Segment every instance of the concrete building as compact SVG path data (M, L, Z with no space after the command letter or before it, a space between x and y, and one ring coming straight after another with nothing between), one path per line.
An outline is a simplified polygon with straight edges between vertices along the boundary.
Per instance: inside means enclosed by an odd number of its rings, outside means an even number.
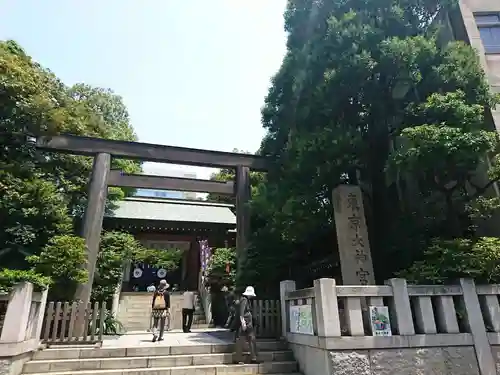
M459 0L459 8L445 19L445 34L448 39L462 40L469 44L477 50L480 60L489 82L494 92L500 93L500 0ZM491 111L490 124L500 133L500 106Z
M141 188L136 190L135 197L152 198L159 198L178 199L195 200L198 198L198 194L194 192L168 191L153 189L145 189ZM163 166L159 166L152 164L145 164L144 167L144 175L166 176L183 178L196 179L197 177L196 173L187 172L180 170L168 169Z
M441 36L444 42L451 40L460 40L470 45L476 50L482 67L493 92L500 93L500 0L459 0L459 5L456 10L444 16L440 20L443 26ZM485 128L489 130L495 130L500 133L500 105L488 111L485 116ZM482 224L479 228L481 235L499 236L500 215L497 214L490 220ZM487 176L487 165L484 165L484 169L477 174L477 182L481 185L485 185L489 180ZM491 197L500 196L500 190L498 184L494 184L487 194Z

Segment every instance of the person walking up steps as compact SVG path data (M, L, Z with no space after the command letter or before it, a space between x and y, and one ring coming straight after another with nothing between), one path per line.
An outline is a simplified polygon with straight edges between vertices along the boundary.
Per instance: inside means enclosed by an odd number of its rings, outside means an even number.
M170 295L167 289L169 286L166 280L161 280L159 286L153 295L152 306L153 326L152 330L153 334L152 342L163 340L163 336L165 328L165 324L167 319L169 320L170 300Z
M152 284L147 287L147 292L154 293L156 290L156 288L153 282ZM148 328L147 332L151 332L153 327L153 317L151 313L149 325L149 330Z
M252 286L248 286L242 295L239 301L237 323L239 326L236 335L236 354L235 363L240 364L244 364L243 355L243 346L245 341L248 342L250 353L250 357L251 363L259 363L257 359L257 352L255 331L250 300L256 297L255 291Z
M193 291L187 291L183 293L182 317L182 321L183 333L187 333L191 332L191 328L193 321L193 317L195 309L195 295Z

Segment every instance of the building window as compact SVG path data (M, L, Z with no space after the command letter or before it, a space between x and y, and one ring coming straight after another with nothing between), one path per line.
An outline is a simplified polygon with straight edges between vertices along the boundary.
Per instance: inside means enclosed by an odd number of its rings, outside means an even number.
M483 14L476 14L475 17L476 23L478 27L483 45L486 53L500 54L500 11L499 13Z

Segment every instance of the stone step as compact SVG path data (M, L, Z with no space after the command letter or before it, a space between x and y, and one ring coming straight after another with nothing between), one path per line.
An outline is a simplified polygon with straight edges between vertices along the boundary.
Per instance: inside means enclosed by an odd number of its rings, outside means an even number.
M184 366L217 365L233 363L233 353L215 353L213 354L188 355L147 356L131 357L122 358L118 357L106 358L101 358L46 360L36 360L28 362L24 365L23 373L28 374L44 372L48 373L66 371L93 370L106 370L126 368L130 369L135 368L158 368ZM259 352L259 360L263 362L293 362L293 355L291 351Z
M120 322L129 321L147 321L151 319L150 314L126 314L128 315L122 317L122 319L120 319ZM205 319L205 316L197 315L199 316L193 316L193 320L200 320ZM177 317L178 316L172 317L171 315L171 319L175 318L180 319L182 319L181 316Z
M150 308L141 307L127 306L121 310L119 311L123 314L129 315L134 314L139 315L143 315L146 313L148 316L151 312ZM193 315L194 316L205 316L204 312L202 311L195 311ZM180 314L183 312L179 311L177 312Z
M126 326L126 331L127 333L140 331L143 332L149 332L150 323L149 321L147 322L135 322L131 323L129 322L126 324L122 322L125 328ZM193 330L206 329L210 328L210 324L208 324L204 321L194 321L191 328ZM181 331L182 327L177 327L173 326L170 330L177 330Z
M139 323L148 322L152 319L144 316L139 316L139 315L137 316L128 316L123 318L125 319L119 320L123 323L127 322L128 323Z
M68 371L45 373L31 373L34 375L104 375L146 375L150 374L159 375L209 375L264 374L297 374L297 364L294 362L267 362L269 363L255 364L233 365L208 365L190 366L168 367L136 368L127 368L107 370L101 369L74 371Z
M96 348L89 347L79 348L63 348L53 347L43 350L35 352L33 358L35 360L49 360L72 359L103 358L119 357L123 358L128 357L157 356L180 355L208 354L221 353L234 353L234 344L202 345L172 346L161 346L157 345L141 346L125 348L112 348L108 347ZM283 351L287 350L287 346L285 342L279 341L257 341L257 347L259 352L272 351Z

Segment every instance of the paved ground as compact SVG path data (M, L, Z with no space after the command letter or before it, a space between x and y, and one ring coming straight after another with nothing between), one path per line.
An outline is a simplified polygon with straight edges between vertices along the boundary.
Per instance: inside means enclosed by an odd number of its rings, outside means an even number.
M178 346L201 345L224 344L231 344L233 341L232 333L226 330L220 329L199 329L189 333L184 333L179 330L170 331L165 333L163 341L152 343L152 334L145 332L130 332L122 336L116 337L108 337L103 340L102 347L130 347L159 345L164 346Z

